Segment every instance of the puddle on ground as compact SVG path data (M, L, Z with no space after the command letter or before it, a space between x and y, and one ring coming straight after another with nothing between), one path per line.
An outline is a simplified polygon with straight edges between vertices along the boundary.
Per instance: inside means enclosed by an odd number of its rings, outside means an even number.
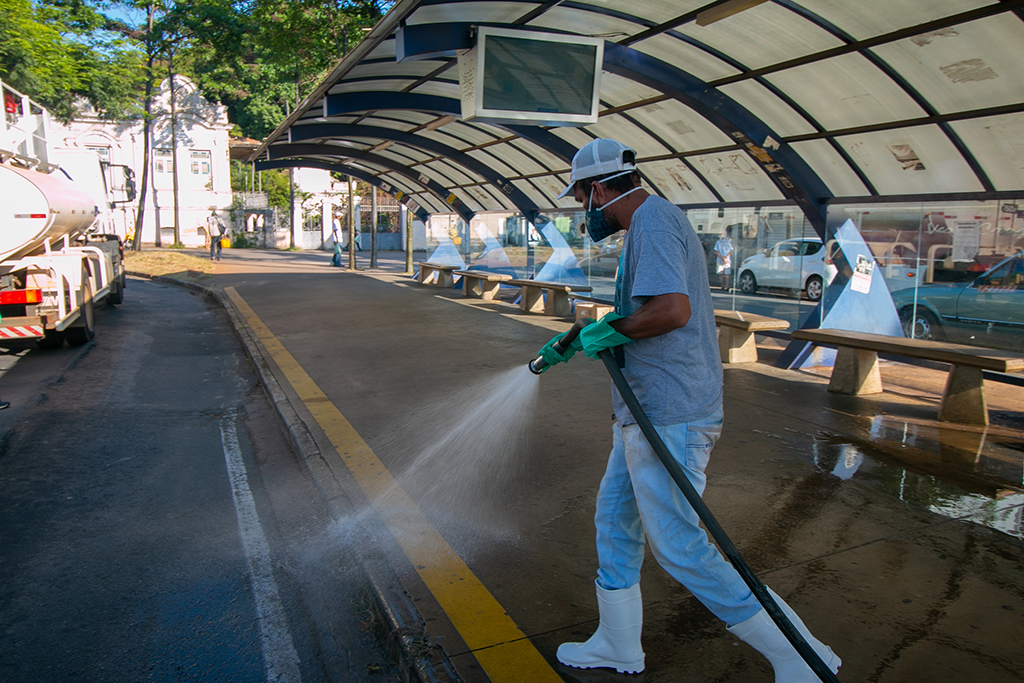
M868 441L859 441L839 434L819 434L812 444L811 453L818 468L842 479L853 479L915 507L928 510L950 518L964 518L1000 531L1024 541L1024 433L1001 428L966 429L925 423L915 424L880 415L872 420Z

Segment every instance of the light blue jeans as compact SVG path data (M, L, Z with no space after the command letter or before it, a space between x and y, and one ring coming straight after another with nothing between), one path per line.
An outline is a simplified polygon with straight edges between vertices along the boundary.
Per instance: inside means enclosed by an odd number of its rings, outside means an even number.
M733 567L710 542L696 514L674 482L636 424L621 427L617 422L613 429L613 446L597 499L595 520L599 565L597 584L607 590L627 589L639 582L644 553L645 535L659 564L729 627L753 617L762 607ZM706 483L705 470L713 447L722 431L723 411L720 405L710 416L687 423L655 427L658 432L696 490L702 496Z

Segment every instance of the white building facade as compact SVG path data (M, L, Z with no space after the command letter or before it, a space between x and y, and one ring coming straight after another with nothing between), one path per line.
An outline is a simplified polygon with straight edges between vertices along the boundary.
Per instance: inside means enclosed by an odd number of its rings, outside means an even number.
M142 242L171 246L174 242L174 174L178 178L179 240L186 246L195 247L208 245L207 225L212 212L216 213L224 226L230 225L229 208L232 202L228 142L229 124L225 107L208 102L188 78L175 76L176 134L172 143L169 89L169 80L164 80L154 97L151 153L148 186L146 190ZM52 146L93 152L112 165L123 164L132 170L141 197L144 156L143 126L141 118L133 121L112 121L101 119L92 110L86 110L68 125L53 123L51 134ZM123 237L134 231L138 206L138 200L114 207L111 217L115 231ZM115 186L122 181L122 175L114 169L110 176ZM172 147L177 147L177 168L173 163Z

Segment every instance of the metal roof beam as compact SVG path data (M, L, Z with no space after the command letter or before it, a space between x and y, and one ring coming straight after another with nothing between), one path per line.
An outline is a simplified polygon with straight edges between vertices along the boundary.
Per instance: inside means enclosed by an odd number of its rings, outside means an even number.
M384 91L358 91L358 92L327 95L327 115L331 116L374 111L403 110L414 110L428 113L461 116L461 103L458 99L426 94ZM519 137L536 145L565 161L570 163L577 150L574 146L542 127L515 124L497 126L515 134ZM486 143L471 149L480 149L492 143ZM505 141L497 139L494 144Z
M513 185L504 177L477 159L455 148L432 139L390 128L336 123L318 123L316 124L295 125L291 129L291 137L292 141L326 138L354 138L361 137L393 141L439 155L449 162L459 165L484 178L499 190L532 223L540 210L527 195Z
M394 197L407 208L412 199L411 195L400 190L396 192L394 187L378 177L347 165L335 162L304 158L265 160L255 162L255 167L257 171L281 168L291 168L295 167L314 168L343 174L369 183ZM418 218L424 222L429 218L430 214L426 209L417 205L415 209L411 209Z
M314 156L355 159L390 170L426 188L434 195L453 208L464 220L469 221L475 213L446 188L424 174L419 174L405 166L385 157L362 151L334 145L320 144L281 144L268 147L270 160Z

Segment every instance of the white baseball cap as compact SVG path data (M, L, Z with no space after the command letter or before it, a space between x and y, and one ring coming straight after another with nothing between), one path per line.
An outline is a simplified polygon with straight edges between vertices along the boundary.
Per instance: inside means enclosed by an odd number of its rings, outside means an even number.
M622 155L627 151L632 152L635 158L636 151L613 139L599 138L588 143L578 150L572 161L570 182L567 187L556 199L561 199L572 192L575 184L578 180L608 176L617 172L635 170L635 164L625 162Z

